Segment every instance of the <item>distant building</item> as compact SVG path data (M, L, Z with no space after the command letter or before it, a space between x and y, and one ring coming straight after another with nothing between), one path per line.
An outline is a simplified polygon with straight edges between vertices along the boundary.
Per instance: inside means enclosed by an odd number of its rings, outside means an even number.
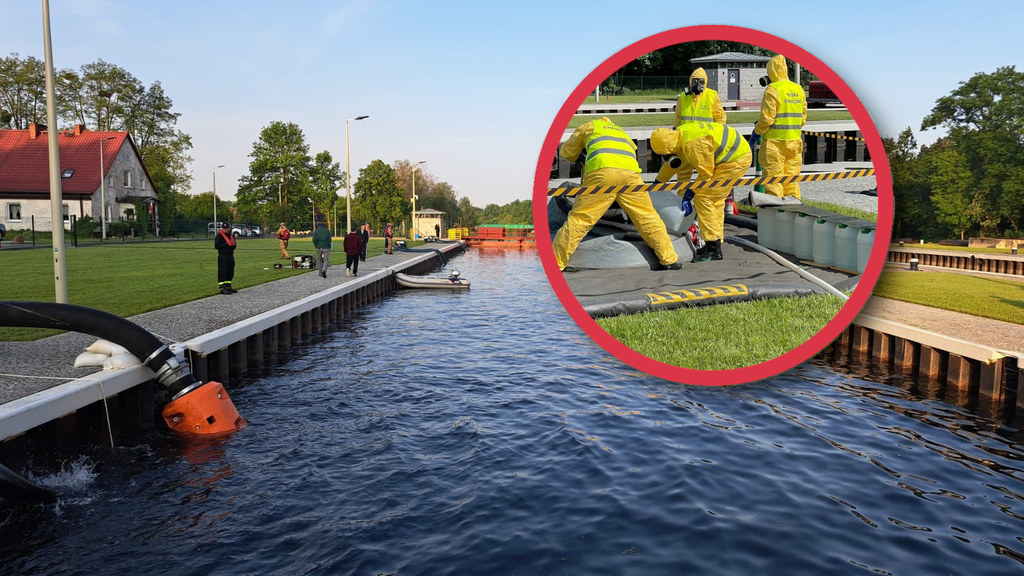
M72 216L79 218L90 215L98 224L100 220L101 201L100 168L102 144L102 173L106 181L105 192L107 222L117 222L135 210L135 202L140 199L146 208L144 214L137 214L135 218L148 218L150 232L159 235L159 216L157 192L149 175L142 163L138 149L128 132L91 132L76 124L72 130L61 130L58 136L60 161L63 213L63 226L68 230ZM0 130L0 221L9 229L29 229L34 224L37 231L52 231L48 138L45 127L32 123L27 130Z
M759 84L759 78L767 75L767 64L771 58L764 56L734 52L727 52L710 56L694 58L689 61L696 67L703 67L708 76L708 87L717 91L721 101L760 101L765 88Z
M416 211L414 215L415 217L413 228L414 233L419 235L420 238L436 236L440 237L440 235L435 233L435 225L439 227L442 233L445 229L443 221L444 212L429 208ZM414 234L413 238L417 238Z

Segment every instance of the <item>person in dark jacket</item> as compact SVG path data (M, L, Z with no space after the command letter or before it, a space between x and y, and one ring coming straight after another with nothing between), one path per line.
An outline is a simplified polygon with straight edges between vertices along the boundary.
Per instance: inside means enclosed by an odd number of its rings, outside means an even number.
M218 284L221 294L232 294L238 291L231 287L233 278L235 265L233 253L236 247L236 241L231 231L230 224L224 221L215 237L214 242L215 248L218 252Z
M329 258L332 242L332 237L331 233L324 222L318 221L312 237L312 241L316 251L319 273L322 278L326 278L326 274L329 264Z
M370 227L368 223L364 223L361 227L360 232L362 243L362 250L360 256L360 261L365 261L366 257L366 253L370 237Z
M346 275L356 276L360 259L360 255L364 252L364 246L361 234L353 230L346 235L343 242L346 255Z

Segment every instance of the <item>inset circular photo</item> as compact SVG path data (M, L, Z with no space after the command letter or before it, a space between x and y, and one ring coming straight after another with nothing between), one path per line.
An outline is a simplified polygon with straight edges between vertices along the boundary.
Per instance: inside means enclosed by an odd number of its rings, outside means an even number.
M651 375L689 384L721 385L743 383L770 377L807 360L837 337L864 305L881 273L893 221L892 182L882 143L866 109L839 76L807 51L780 38L749 29L725 26L699 26L672 30L646 38L609 57L570 94L547 134L535 174L534 221L540 255L552 287L576 323L597 343L623 361Z

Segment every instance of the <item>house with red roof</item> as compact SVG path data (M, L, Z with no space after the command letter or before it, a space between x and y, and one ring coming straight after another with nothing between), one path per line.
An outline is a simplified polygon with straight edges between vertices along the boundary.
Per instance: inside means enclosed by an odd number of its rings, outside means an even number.
M90 216L99 224L103 208L108 223L140 217L149 218L148 230L159 235L157 192L149 175L142 163L138 148L128 132L91 132L76 124L72 130L60 130L58 135L64 228L69 230L72 217ZM46 127L32 123L27 130L0 130L0 222L9 230L30 229L52 231L48 137ZM137 215L135 203L140 200L144 203L146 213Z

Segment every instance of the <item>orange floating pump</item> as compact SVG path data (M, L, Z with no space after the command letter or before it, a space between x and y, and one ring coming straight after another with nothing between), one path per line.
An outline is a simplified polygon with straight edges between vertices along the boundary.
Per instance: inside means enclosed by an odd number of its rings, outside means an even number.
M236 431L247 425L246 420L241 417L222 384L214 381L199 383L180 392L163 408L162 417L173 431L188 435L201 435L224 434Z

